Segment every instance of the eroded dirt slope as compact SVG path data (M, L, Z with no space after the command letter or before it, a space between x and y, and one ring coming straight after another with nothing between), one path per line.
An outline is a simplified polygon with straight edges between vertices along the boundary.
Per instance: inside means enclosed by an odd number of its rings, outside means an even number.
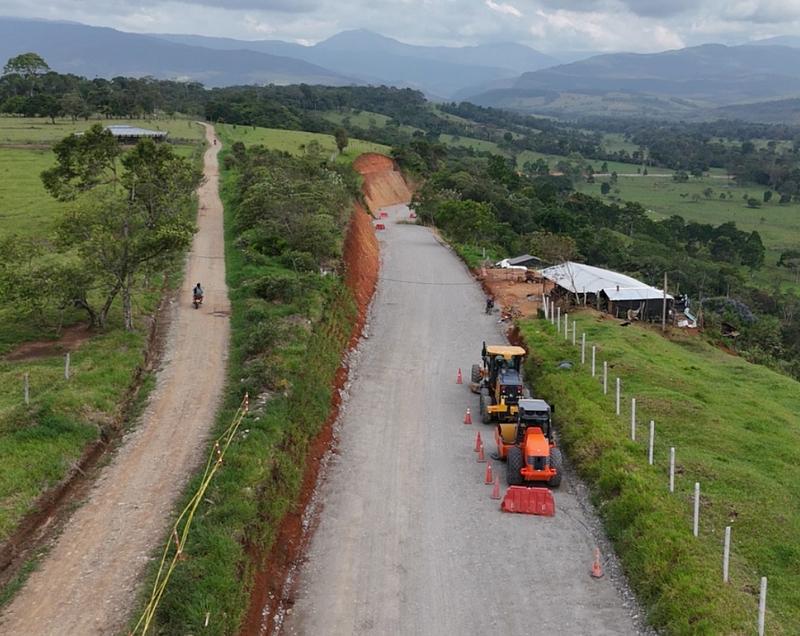
M369 210L374 214L382 207L407 203L411 200L412 193L402 174L392 159L384 155L373 153L365 153L355 160L353 168L363 176L364 182L362 187Z
M162 367L157 374L157 384L137 428L125 439L117 455L101 473L85 504L76 511L47 557L6 610L0 623L0 633L21 635L114 634L124 628L137 595L138 586L151 553L159 545L172 517L173 505L202 455L223 389L228 348L228 319L229 307L225 277L222 207L219 197L217 154L221 145L213 145L214 129L207 125L206 134L209 144L204 163L205 181L199 191L198 231L186 264L185 279L172 320ZM191 287L200 280L206 291L205 304L196 311L191 304Z

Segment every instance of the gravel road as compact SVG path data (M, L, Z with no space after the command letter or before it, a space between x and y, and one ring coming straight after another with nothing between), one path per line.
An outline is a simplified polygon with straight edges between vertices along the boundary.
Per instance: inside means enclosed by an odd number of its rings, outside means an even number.
M157 383L139 424L124 440L118 453L101 473L86 502L76 511L47 557L5 611L0 624L0 633L27 636L116 634L125 627L137 595L144 570L154 549L160 544L171 519L174 504L203 453L223 388L228 347L228 303L225 276L222 206L218 193L217 145L213 146L214 128L206 126L208 145L204 168L206 180L199 190L198 230L187 260L184 284L173 312L162 365L157 375ZM204 305L196 311L191 304L191 287L200 280L206 292Z
M283 634L518 634L547 633L577 635L638 634L633 607L612 579L593 580L589 575L598 523L576 493L582 491L569 473L555 496L558 514L553 518L501 513L484 482L484 465L477 463L473 447L476 431L492 441L492 429L477 422L469 427L462 423L465 407L477 413L477 396L455 381L459 366L467 382L471 363L479 361L481 341L504 342L497 319L483 314L484 296L462 263L424 227L392 223L409 215L406 206L392 206L386 232L381 233L382 273L364 341L355 355L349 391L338 426L338 445L318 494L322 506L319 523L298 576L294 606L286 611ZM493 465L505 485L505 465Z

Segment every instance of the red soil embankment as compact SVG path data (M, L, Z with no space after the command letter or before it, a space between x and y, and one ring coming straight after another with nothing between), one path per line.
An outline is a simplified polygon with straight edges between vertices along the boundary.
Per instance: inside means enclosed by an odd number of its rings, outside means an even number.
M321 431L311 443L307 455L302 487L295 507L282 520L276 540L266 559L256 551L253 555L254 561L264 563L256 573L248 610L240 632L241 636L274 633L276 626L275 617L282 607L291 607L291 590L287 590L286 581L297 561L301 558L313 529L304 525L304 514L315 490L323 460L333 441L333 424L338 416L342 390L347 380L348 368L342 365L336 373L330 413ZM357 344L367 317L368 310L377 282L380 264L379 247L372 224L372 219L360 204L356 204L349 223L344 245L345 281L356 302L358 313L352 329L348 348L352 348Z
M373 214L380 208L396 204L409 203L412 197L412 192L395 162L389 157L375 153L365 153L357 158L353 164L354 169L362 175L364 182L362 189L369 209Z

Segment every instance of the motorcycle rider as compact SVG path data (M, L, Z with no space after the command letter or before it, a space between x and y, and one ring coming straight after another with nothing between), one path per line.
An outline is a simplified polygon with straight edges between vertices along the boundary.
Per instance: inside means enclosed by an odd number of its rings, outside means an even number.
M193 300L197 302L202 303L204 295L204 291L199 281L193 289Z
M485 309L485 313L487 314L491 313L494 307L494 300L492 296L487 296L486 301Z

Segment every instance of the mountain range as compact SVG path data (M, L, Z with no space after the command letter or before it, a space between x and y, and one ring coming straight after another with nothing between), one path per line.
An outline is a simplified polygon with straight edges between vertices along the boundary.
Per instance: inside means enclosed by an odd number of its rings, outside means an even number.
M525 45L503 42L461 47L415 46L365 30L344 31L312 46L275 40L250 41L183 34L137 34L67 22L0 18L0 61L29 50L41 54L55 70L91 77L139 76L198 81L212 87L241 84L383 84L420 89L431 99L470 101L482 105L562 117L601 115L696 119L723 116L800 120L800 37L784 36L733 46L710 44L650 54L619 53L594 55L567 64Z
M512 85L469 96L469 100L478 104L527 111L571 116L595 114L615 115L694 116L717 107L800 96L800 48L762 44L756 45L726 46L719 44L710 44L653 54L620 53L594 56L585 60L522 74Z

